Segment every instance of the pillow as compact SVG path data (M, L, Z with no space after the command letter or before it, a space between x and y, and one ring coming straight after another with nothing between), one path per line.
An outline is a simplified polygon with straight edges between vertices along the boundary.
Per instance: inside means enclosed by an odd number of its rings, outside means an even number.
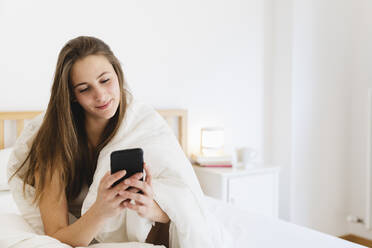
M7 175L7 166L11 153L13 150L13 148L12 147L8 147L10 148L0 149L0 191L10 190L9 189Z

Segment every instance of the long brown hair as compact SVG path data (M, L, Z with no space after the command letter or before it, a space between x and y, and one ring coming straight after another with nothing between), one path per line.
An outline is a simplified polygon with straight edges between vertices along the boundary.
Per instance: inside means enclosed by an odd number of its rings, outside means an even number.
M62 184L60 194L65 190L67 199L72 199L76 198L85 184L91 185L96 167L98 156L103 147L110 141L117 131L124 117L127 105L127 97L130 93L127 91L122 69L119 61L114 55L109 46L99 39L93 37L81 36L67 42L60 52L58 58L52 87L50 100L42 123L34 139L30 150L25 160L12 176L18 173L24 167L24 172L20 176L23 180L23 192L25 192L25 185L28 184L35 186L35 193L34 202L39 203L43 193L54 173L58 176L59 180ZM84 111L78 102L74 101L70 72L72 67L77 60L85 58L90 55L104 55L112 65L117 75L120 88L120 101L119 106L114 116L110 119L101 136L97 146L93 151L88 148L87 135L85 129L85 116ZM37 183L35 183L35 178L36 172L39 177ZM29 166L25 166L27 161Z

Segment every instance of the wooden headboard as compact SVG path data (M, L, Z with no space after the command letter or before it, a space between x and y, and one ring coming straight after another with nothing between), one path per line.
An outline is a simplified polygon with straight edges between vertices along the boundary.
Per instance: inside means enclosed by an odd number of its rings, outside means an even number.
M168 123L175 132L177 136L179 142L186 155L187 153L187 110L179 109L159 109L158 112ZM0 112L0 149L4 149L4 140L5 134L4 125L5 121L10 120L15 120L16 122L17 133L17 137L20 135L24 127L24 120L31 119L35 117L43 111L25 111L23 112ZM176 126L176 130L174 130L174 126Z

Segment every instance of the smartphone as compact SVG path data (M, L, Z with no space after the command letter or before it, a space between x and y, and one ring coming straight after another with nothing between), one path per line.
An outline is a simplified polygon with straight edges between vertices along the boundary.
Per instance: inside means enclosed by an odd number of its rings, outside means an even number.
M115 151L112 152L110 156L110 160L111 174L113 174L118 171L122 170L126 170L126 174L120 179L113 184L112 187L113 187L136 173L143 172L143 150L140 148L135 148L131 149L127 149ZM139 180L143 181L143 177Z

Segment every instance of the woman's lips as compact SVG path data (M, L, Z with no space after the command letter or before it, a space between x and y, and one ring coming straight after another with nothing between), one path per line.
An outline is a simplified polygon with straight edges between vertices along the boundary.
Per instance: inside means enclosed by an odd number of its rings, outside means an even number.
M111 100L104 105L97 107L97 108L102 110L108 108L109 105L111 104L112 100Z

